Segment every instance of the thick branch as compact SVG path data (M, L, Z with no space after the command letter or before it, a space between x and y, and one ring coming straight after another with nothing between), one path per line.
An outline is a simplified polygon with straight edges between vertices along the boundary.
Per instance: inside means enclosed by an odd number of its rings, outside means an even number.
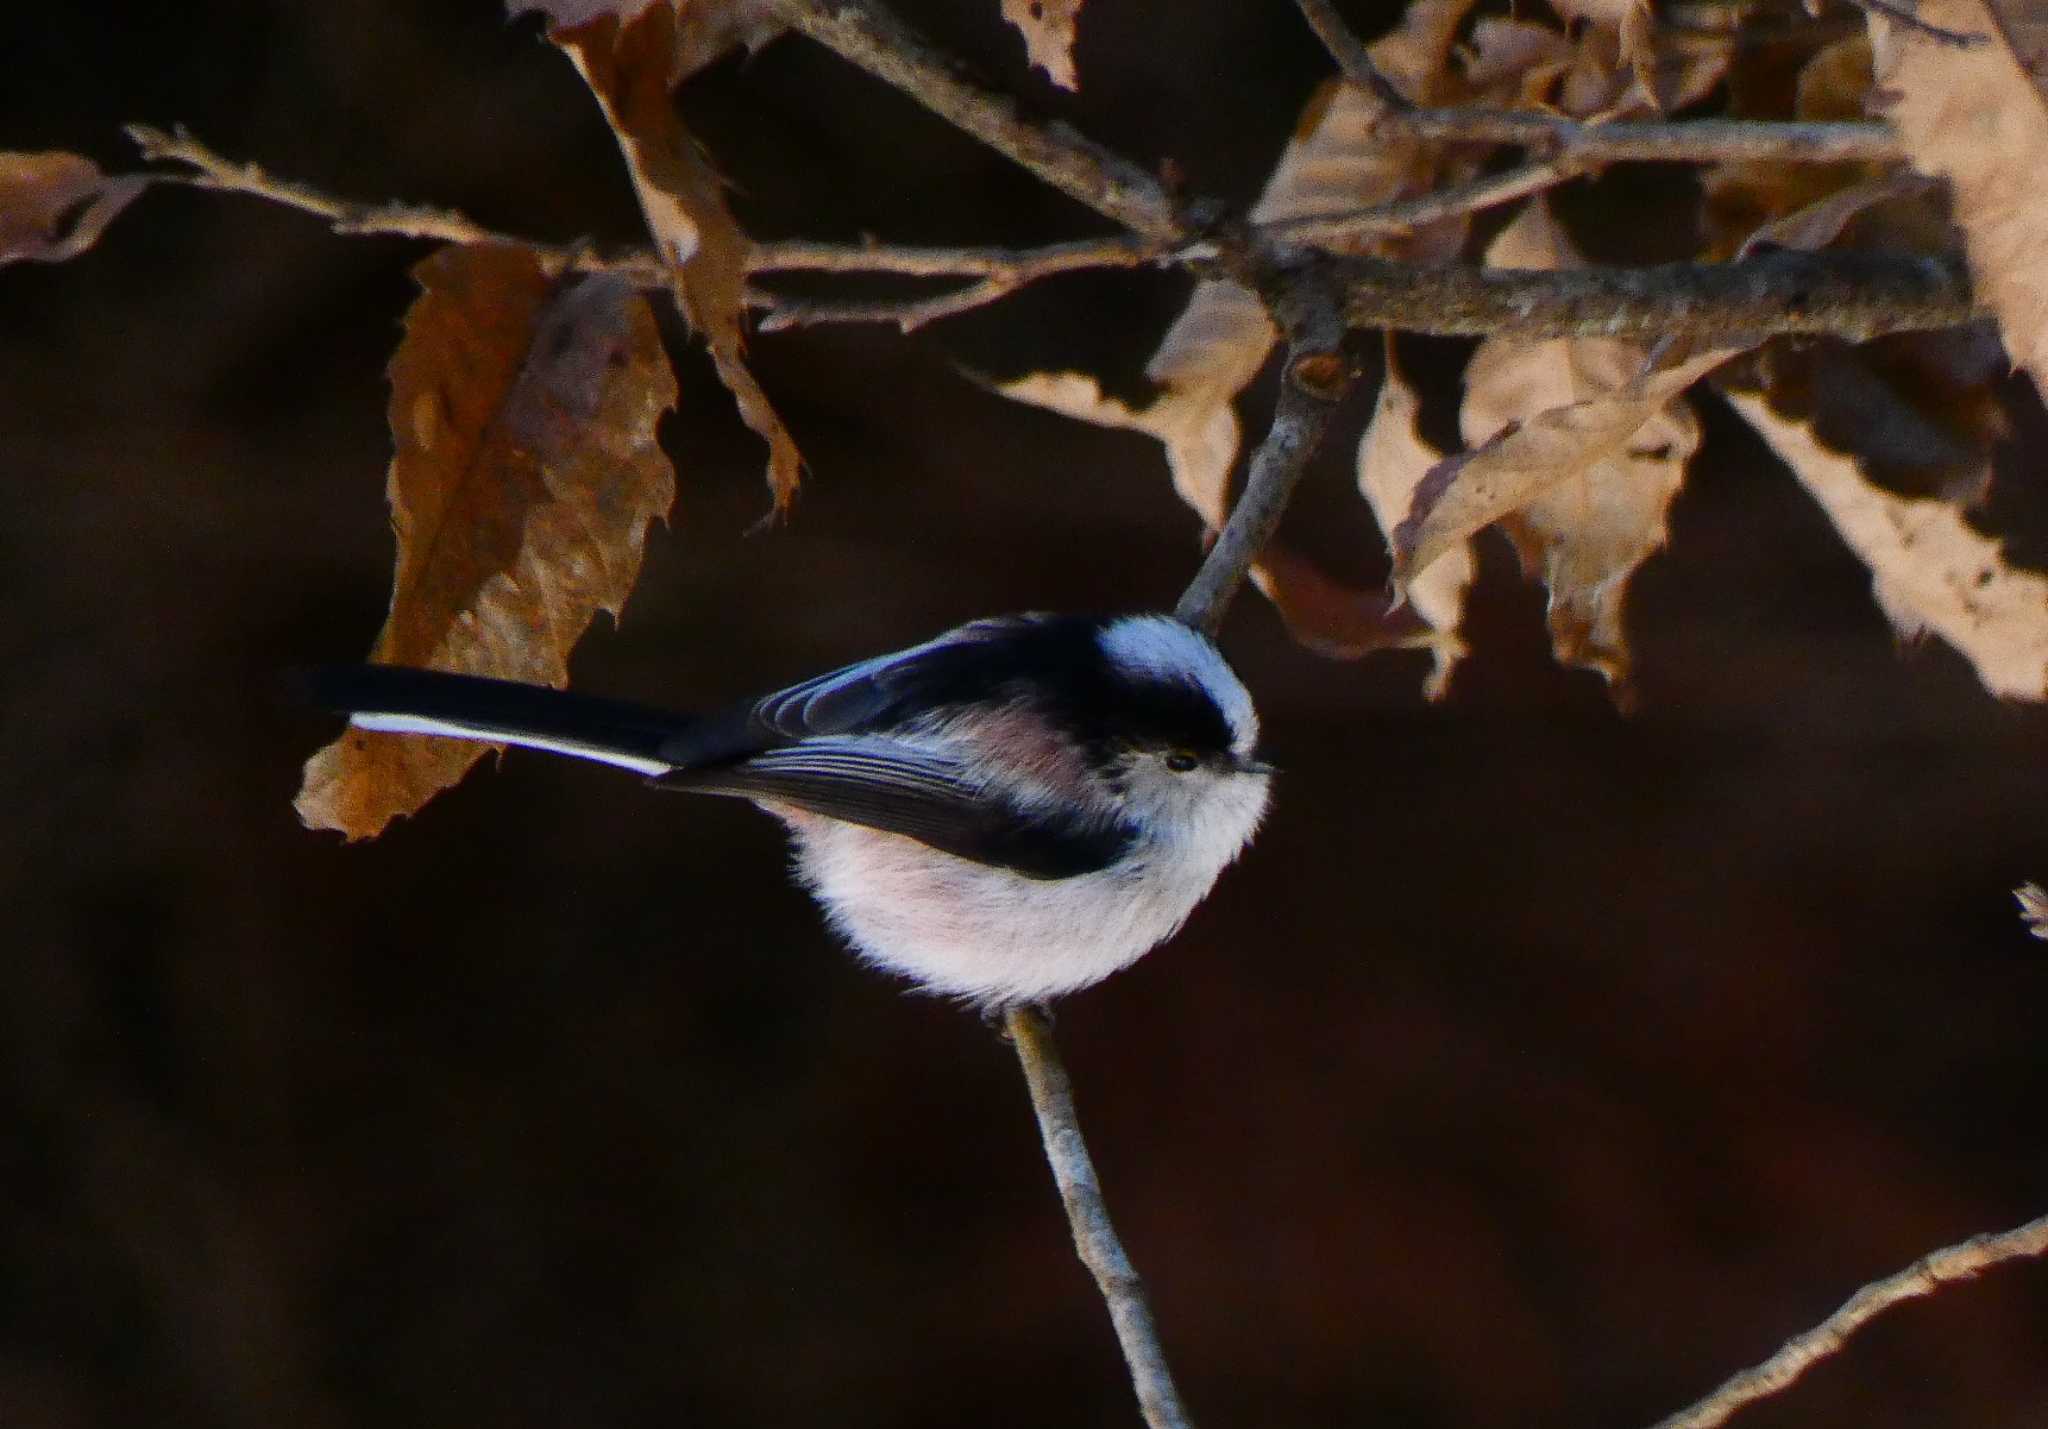
M1457 266L1416 268L1365 258L1341 260L1336 268L1346 291L1345 314L1352 326L1454 336L1504 334L1533 339L1606 336L1652 339L1673 335L1713 341L1777 334L1831 335L1858 341L1893 332L1938 329L1968 322L1977 314L1961 259L1852 252L1809 253L1784 251L1728 264L1674 264L1632 269L1518 270Z
M1820 1325L1792 1339L1761 1364L1737 1374L1701 1402L1659 1422L1655 1429L1712 1429L1749 1404L1782 1391L1815 1363L1840 1351L1850 1337L1882 1312L1901 1302L1934 1293L1945 1284L1971 1278L1986 1269L2009 1260L2048 1254L2048 1215L2006 1232L1982 1235L1933 1252L1898 1273L1865 1286Z
M1106 1303L1147 1424L1153 1429L1189 1429L1190 1422L1163 1354L1142 1285L1111 1221L1076 1115L1071 1085L1043 1011L1025 1006L1008 1012L1005 1022L1025 1075L1046 1156L1061 1194L1079 1258L1092 1275Z
M960 77L954 64L929 46L886 11L864 0L783 0L789 21L812 39L914 99L956 127L998 150L1069 196L1140 235L1160 239L1178 236L1181 229L1166 191L1141 168L1059 124L1034 124L1019 117L1012 97L984 89Z
M1213 637L1248 572L1276 531L1288 501L1355 377L1342 349L1343 323L1336 296L1322 268L1303 268L1275 277L1266 300L1269 309L1289 335L1290 344L1275 413L1267 432L1250 463L1243 493L1174 611L1177 619Z

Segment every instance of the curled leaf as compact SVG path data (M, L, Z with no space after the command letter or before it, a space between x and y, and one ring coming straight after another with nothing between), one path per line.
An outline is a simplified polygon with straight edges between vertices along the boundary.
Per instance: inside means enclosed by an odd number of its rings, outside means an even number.
M1439 463L1417 485L1392 538L1397 581L1411 586L1482 527L1502 520L1528 571L1542 578L1550 595L1549 624L1559 659L1598 670L1618 686L1625 683L1629 662L1620 619L1629 578L1666 540L1666 513L1701 438L1697 420L1678 398L1684 389L1732 354L1720 348L1679 360L1655 361L1641 345L1616 339L1571 339L1531 343L1488 338L1468 365L1461 424L1474 449ZM1567 268L1583 263L1540 201L1529 206L1488 250L1490 265L1519 268Z
M1396 366L1390 340L1383 379L1372 416L1357 452L1357 482L1383 530L1391 530L1411 503L1416 487L1443 456L1419 432L1420 401L1413 387ZM1459 543L1407 585L1405 600L1430 630L1433 667L1424 692L1431 699L1441 698L1465 647L1458 634L1465 596L1476 569L1468 543Z
M1933 43L1924 35L1875 13L1871 19L1875 68L1885 115L1895 124L1915 168L1949 179L1976 291L1997 316L2007 349L2045 396L2048 391L2048 206L2042 175L2048 174L2048 23L2038 17L2039 7L2003 0L1924 0L1912 12L1925 24L1982 37L1973 45Z
M372 659L565 686L568 654L599 609L617 616L637 578L648 521L665 516L675 496L674 473L656 440L657 422L676 400L676 384L646 302L623 280L604 275L566 284L550 277L527 251L509 246L445 248L414 270L423 288L391 365L390 421L395 449L387 484L398 553L390 611ZM480 745L353 730L309 759L296 807L306 824L367 838L460 778L483 753Z
M2009 565L1998 542L1972 529L1954 502L1898 496L1870 482L1854 458L1822 444L1811 425L1780 414L1760 395L1729 393L1731 405L1758 432L1824 510L1846 543L1872 570L1874 596L1902 637L1912 639L1931 629L1967 659L1986 688L1996 695L2034 700L2048 699L2048 577Z
M750 242L726 204L721 180L683 125L668 92L679 63L675 16L662 4L622 27L608 14L582 26L551 32L550 38L570 55L599 101L624 156L648 228L671 271L677 301L707 347L720 380L734 398L743 420L770 447L767 474L777 513L786 511L800 483L801 457L794 439L745 362L745 281Z

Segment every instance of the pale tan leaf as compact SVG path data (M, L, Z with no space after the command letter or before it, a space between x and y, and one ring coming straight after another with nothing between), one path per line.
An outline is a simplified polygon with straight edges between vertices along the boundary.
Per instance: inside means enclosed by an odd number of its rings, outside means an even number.
M1754 427L1824 510L1846 543L1872 570L1875 597L1901 635L1911 639L1931 629L1967 659L1987 689L2001 696L2039 700L2048 697L2048 578L2007 564L2000 543L1973 530L1954 503L1899 497L1870 483L1854 459L1821 444L1808 424L1780 415L1759 395L1729 393L1730 404Z
M1384 376L1371 419L1357 452L1357 481L1383 531L1391 531L1408 509L1416 487L1443 455L1422 437L1419 430L1420 401L1413 388L1395 364L1390 342ZM1404 599L1430 627L1433 670L1424 687L1427 698L1440 699L1465 648L1459 633L1465 596L1475 570L1470 544L1460 541L1409 583Z
M1737 257L1748 257L1762 249L1782 247L1815 252L1833 243L1850 223L1872 208L1925 195L1932 188L1932 181L1920 175L1902 172L1850 184L1800 208L1766 222L1753 231L1738 250Z
M1629 577L1666 539L1666 513L1701 438L1696 418L1678 398L1687 386L1732 354L1722 349L1655 366L1641 345L1614 339L1576 339L1531 343L1489 338L1468 364L1461 427L1473 450L1437 464L1414 488L1404 516L1393 532L1397 580L1412 584L1483 526L1502 519L1528 570L1542 578L1550 594L1549 624L1559 659L1598 670L1619 685L1626 680L1627 656L1620 618ZM1540 200L1530 205L1491 245L1487 259L1493 266L1540 269L1578 266L1583 263Z
M788 508L800 480L801 457L793 438L745 362L745 279L751 243L727 207L720 178L682 124L669 93L669 76L677 63L675 23L666 8L656 7L622 29L611 16L549 36L571 56L601 104L624 155L648 228L671 271L677 300L706 345L721 381L733 396L745 423L769 445L768 480L778 514Z
M0 265L21 261L57 262L76 257L91 247L109 223L150 184L148 176L106 176L87 158L61 150L0 153Z
M1135 408L1102 392L1094 378L1079 372L1034 373L994 387L1001 395L1100 426L1141 432L1158 440L1164 448L1175 489L1211 530L1219 528L1227 515L1229 479L1240 442L1239 426L1232 403L1169 390L1144 408Z
M2048 44L2043 44L2044 22L2024 3L1987 4L1982 0L1922 0L1913 13L1927 24L1985 37L1984 42L1967 46L1936 43L1875 13L1870 16L1875 71L1885 114L1897 127L1915 168L1949 179L1977 293L1997 315L2007 350L2048 396L2048 184Z
M1003 19L1017 29L1024 41L1029 64L1042 70L1054 85L1072 91L1078 91L1078 81L1073 58L1077 21L1083 0L1000 0Z
M1145 432L1163 444L1176 491L1213 534L1228 516L1230 484L1242 441L1234 399L1264 366L1279 335L1256 295L1229 280L1204 280L1148 362L1147 375L1161 390L1151 404L1138 409L1104 395L1093 378L1077 373L1038 373L996 387L1003 395L1101 425ZM1333 80L1311 96L1251 215L1259 223L1348 212L1476 172L1479 156L1462 152L1449 169L1441 147L1372 132L1383 111L1380 100ZM1374 596L1337 587L1302 560L1276 547L1251 574L1305 644L1328 653L1358 653L1414 634L1411 623ZM1442 96L1448 58L1458 25L1475 0L1417 0L1394 31L1370 47L1376 63L1404 92L1432 101ZM1463 218L1362 244L1364 250L1420 260L1453 257L1467 229Z
M390 614L371 655L378 662L439 668L561 686L567 683L567 655L598 610L617 616L638 576L648 521L665 516L675 497L674 472L655 439L658 420L675 403L676 384L647 303L622 279L603 275L565 284L548 276L527 250L505 247L450 247L414 270L424 291L407 315L405 336L391 363L390 423L396 448L387 483L398 553ZM368 837L460 778L482 753L480 745L352 730L310 759L296 807L305 823Z

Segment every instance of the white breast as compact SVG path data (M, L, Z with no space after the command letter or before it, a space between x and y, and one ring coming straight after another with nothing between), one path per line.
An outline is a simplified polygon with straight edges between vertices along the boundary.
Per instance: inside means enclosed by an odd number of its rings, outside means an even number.
M1175 933L1250 837L1265 807L1263 780L1235 807L1206 822L1197 845L1141 845L1107 870L1056 880L1039 880L938 852L914 840L781 807L769 807L793 830L798 875L862 958L937 992L990 1007L1046 1000L1093 984L1131 963Z

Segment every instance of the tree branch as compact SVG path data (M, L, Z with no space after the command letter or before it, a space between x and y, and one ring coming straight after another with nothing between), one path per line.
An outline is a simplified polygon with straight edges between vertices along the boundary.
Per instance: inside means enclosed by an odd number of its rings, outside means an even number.
M1838 251L1819 254L1782 251L1727 264L1673 264L1631 269L1516 270L1457 265L1417 268L1366 258L1340 259L1336 270L1346 290L1345 313L1351 326L1453 336L1505 334L1532 339L1595 336L1644 338L1682 336L1712 341L1777 334L1832 335L1858 341L1891 332L1940 329L1968 322L1978 314L1960 258Z
M1169 252L1169 244L1125 234L1022 249L983 247L899 247L868 243L853 245L820 243L799 240L756 243L749 261L749 273L779 272L887 273L907 276L1000 278L1020 283L1051 274L1088 268L1131 267L1158 260Z
M1156 1327L1139 1278L1116 1233L1077 1119L1071 1085L1044 1011L1023 1006L1007 1013L1005 1023L1023 1070L1046 1155L1061 1194L1079 1258L1092 1275L1106 1303L1136 1391L1143 1417L1151 1429L1190 1429L1191 1425L1159 1343Z
M1867 1323L1896 1304L1936 1292L1944 1284L1970 1279L1984 1270L2012 1259L2048 1254L2048 1215L2008 1231L1982 1235L1930 1253L1900 1272L1865 1286L1820 1325L1790 1340L1766 1361L1731 1378L1705 1399L1659 1422L1655 1429L1713 1429L1747 1405L1782 1391L1814 1364L1840 1351L1848 1340Z
M1411 101L1375 66L1368 49L1341 19L1330 0L1297 0L1297 5L1305 21L1317 36L1348 81L1364 89L1393 111L1404 111L1412 108Z
M1249 571L1278 528L1289 498L1327 431L1334 412L1351 385L1350 363L1325 334L1297 339L1290 345L1285 375L1270 427L1250 463L1244 491L1202 564L1181 597L1174 612L1180 621L1213 636Z
M1878 121L1782 122L1706 118L1677 121L1618 121L1594 125L1536 112L1473 108L1408 109L1392 111L1380 119L1376 128L1429 140L1486 142L1518 145L1546 155L1568 156L1587 164L1627 161L1678 162L1767 161L1799 163L1880 162L1903 160L1903 151L1891 126Z
M1138 234L1155 239L1173 238L1183 231L1165 189L1135 164L1058 124L1037 125L1019 117L1012 97L980 88L961 77L956 66L883 9L865 0L782 0L791 25L863 70L895 87L959 129L989 145L1071 197Z
M1511 202L1565 183L1585 172L1585 165L1577 159L1548 159L1432 192L1350 211L1280 220L1254 228L1254 236L1267 240L1308 244L1339 253L1359 241L1383 237L1388 231L1400 231Z
M325 219L337 234L388 236L456 243L517 245L533 252L542 263L580 271L620 273L648 286L666 286L666 271L651 253L641 252L606 259L585 246L552 245L488 229L456 211L405 203L369 204L334 198L303 183L276 178L253 163L230 161L180 127L168 134L140 123L124 128L145 160L183 163L193 171L186 174L153 174L151 180L262 198Z

